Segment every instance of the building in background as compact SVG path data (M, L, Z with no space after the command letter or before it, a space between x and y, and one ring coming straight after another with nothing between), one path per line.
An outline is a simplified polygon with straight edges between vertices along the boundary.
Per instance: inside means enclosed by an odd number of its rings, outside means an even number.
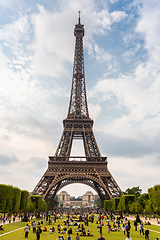
M75 207L73 206L78 207L76 206L83 207L94 207L94 201L99 198L99 196L95 194L94 195L91 191L87 191L84 195L77 198L74 197L69 195L66 191L63 191L59 194L57 194L58 200L58 201L60 205L63 204L63 207Z

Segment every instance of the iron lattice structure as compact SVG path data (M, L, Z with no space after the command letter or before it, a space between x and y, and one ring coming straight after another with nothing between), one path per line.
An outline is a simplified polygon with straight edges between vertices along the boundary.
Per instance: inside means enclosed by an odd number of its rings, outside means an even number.
M32 193L33 195L40 194L47 201L52 202L53 199L58 191L66 185L74 183L82 183L87 185L94 189L98 194L102 202L106 199L111 199L114 197L118 197L122 195L122 191L107 168L107 157L102 157L95 138L92 127L93 127L93 120L89 118L89 115L87 102L85 82L84 59L83 48L84 26L80 22L80 15L78 23L75 25L74 34L76 39L72 84L69 108L67 118L63 120L64 129L58 146L54 156L49 156L48 168L35 188ZM84 145L85 157L70 157L73 139L82 139Z

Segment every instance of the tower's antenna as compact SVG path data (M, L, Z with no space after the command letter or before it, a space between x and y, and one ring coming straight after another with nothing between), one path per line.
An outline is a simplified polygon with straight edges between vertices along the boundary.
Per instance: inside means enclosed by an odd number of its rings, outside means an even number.
M80 23L80 14L81 12L79 10L79 25Z

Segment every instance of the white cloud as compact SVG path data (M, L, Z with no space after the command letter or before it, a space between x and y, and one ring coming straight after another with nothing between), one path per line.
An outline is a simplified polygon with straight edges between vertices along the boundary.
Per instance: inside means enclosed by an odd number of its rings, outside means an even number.
M159 75L156 76L154 83L152 83L153 77L151 82L150 68L147 70L148 66L139 65L135 70L135 74L128 76L122 76L121 78L113 79L108 79L102 80L98 82L95 88L95 97L98 91L102 95L107 96L109 95L114 97L115 95L118 99L118 103L123 107L128 109L129 114L125 114L120 118L116 119L107 127L107 131L114 131L118 134L123 134L121 135L134 133L140 131L153 131L153 124L150 124L154 121L156 123L154 128L157 128L157 121L159 117L159 106L160 96L158 90L160 86L159 80ZM148 124L144 124L147 120ZM143 127L141 124L143 120Z
M97 104L96 105L90 104L89 105L89 111L90 115L89 113L91 119L92 119L96 120L99 115L101 112L101 106Z
M97 61L104 62L102 61L109 62L107 61L111 60L111 55L108 53L102 48L101 48L96 44L95 43L94 47L96 55L96 57Z
M21 17L17 20L12 23L4 25L4 27L0 29L0 40L2 40L5 47L11 50L14 54L18 55L23 53L24 55L24 41L25 43L28 39L28 34L29 26L28 17L29 16L25 15ZM11 54L10 51L9 54Z
M143 7L141 10L140 14L141 16L136 28L136 31L142 34L143 34L145 42L146 48L150 51L155 50L153 49L160 51L160 42L159 44L160 33L159 28L160 30L160 12L159 10L160 6L160 2L157 0L153 0L152 2L148 1L144 1L143 3Z
M73 29L70 15L67 13L53 13L46 10L41 6L39 6L39 10L40 10L39 14L35 14L32 19L34 25L35 31L35 41L33 47L34 55L33 60L33 67L38 75L44 75L57 76L65 73L66 69L64 65L64 62L72 63L73 59L73 39L74 41L73 34ZM68 21L64 21L65 18Z
M95 23L97 27L97 29L96 29L98 32L103 34L106 29L110 29L111 22L110 15L108 11L108 9L104 9L106 10L103 10L97 13L95 13Z
M137 43L133 49L130 49L123 53L122 55L124 58L126 62L131 62L133 58L137 53L138 49L139 51L141 47L139 43Z
M11 0L2 0L0 1L0 5L1 5L5 7L10 7L12 5L13 1Z
M112 22L120 22L120 21L128 16L125 11L115 11L111 13L111 18Z
M155 167L155 165L151 164L151 158L150 156L146 156L143 158L139 158L132 160L129 158L126 159L122 158L113 158L108 157L108 167L114 177L115 175L116 177L115 179L119 185L122 189L124 192L127 188L131 188L136 186L140 186L141 189L143 189L143 193L147 193L148 188L153 187L157 182L157 180L156 176L159 175L159 166Z
M126 154L128 146L130 148L130 142L133 150L135 146L133 142L141 143L140 153L146 155L150 155L146 161L146 169L144 175L149 171L149 158L155 159L153 152L158 154L159 151L156 143L159 142L160 126L160 114L159 107L160 97L159 93L160 85L159 81L160 77L159 67L160 63L158 56L160 53L159 44L157 41L157 37L159 37L159 14L158 14L154 4L159 4L155 0L153 6L145 2L141 12L141 16L136 28L136 34L139 32L143 33L144 39L144 44L148 52L148 57L144 60L146 61L137 63L135 69L127 75L120 74L120 77L116 78L101 79L96 85L92 94L94 96L99 100L100 98L99 105L103 101L107 101L110 99L117 99L116 106L121 108L121 115L114 118L107 124L99 125L103 129L105 133L113 135L115 138L120 136L127 140L128 138L132 141L124 144L126 147ZM140 46L138 45L134 52L131 51L127 52L133 56ZM147 150L143 149L148 142ZM152 17L154 14L155 9L155 16L152 21ZM110 100L109 104L114 104ZM142 187L147 187L148 181L146 185ZM136 170L136 167L132 168ZM149 22L152 22L150 25ZM131 158L131 150L130 153ZM128 160L130 162L129 157Z
M16 156L12 155L11 156L4 154L0 154L0 164L3 165L7 165L7 166L12 164L13 163L19 162Z
M120 0L110 0L110 2L114 4L115 3L119 1Z
M73 26L76 22L73 22L73 13L77 23L78 15L78 9L82 10L82 22L85 23L85 27L87 30L85 36L85 46L88 50L90 55L94 56L94 49L96 50L94 46L95 42L93 38L93 34L105 34L111 26L112 22L118 22L125 18L126 16L125 12L116 11L110 14L107 8L96 12L96 7L93 1L89 2L81 1L82 2L76 1L74 3L71 1L67 1L61 12L54 12L46 10L42 5L38 5L39 7L39 13L33 15L32 20L34 26L35 32L35 41L32 50L34 51L34 55L32 60L33 68L36 72L38 74L48 75L56 77L67 73L66 63L70 65L73 61L74 43L73 30ZM99 54L95 56L98 57L102 53L101 59L105 58L109 59L109 54L105 53L103 49L101 49ZM61 3L60 7L64 5Z

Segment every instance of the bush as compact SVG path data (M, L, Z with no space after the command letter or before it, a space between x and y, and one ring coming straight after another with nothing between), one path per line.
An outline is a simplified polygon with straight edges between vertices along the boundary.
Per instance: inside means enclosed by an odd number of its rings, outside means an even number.
M142 223L141 222L139 215L137 214L136 218L136 222L138 223Z
M29 220L26 213L25 213L23 218L22 221L24 222L28 222Z

